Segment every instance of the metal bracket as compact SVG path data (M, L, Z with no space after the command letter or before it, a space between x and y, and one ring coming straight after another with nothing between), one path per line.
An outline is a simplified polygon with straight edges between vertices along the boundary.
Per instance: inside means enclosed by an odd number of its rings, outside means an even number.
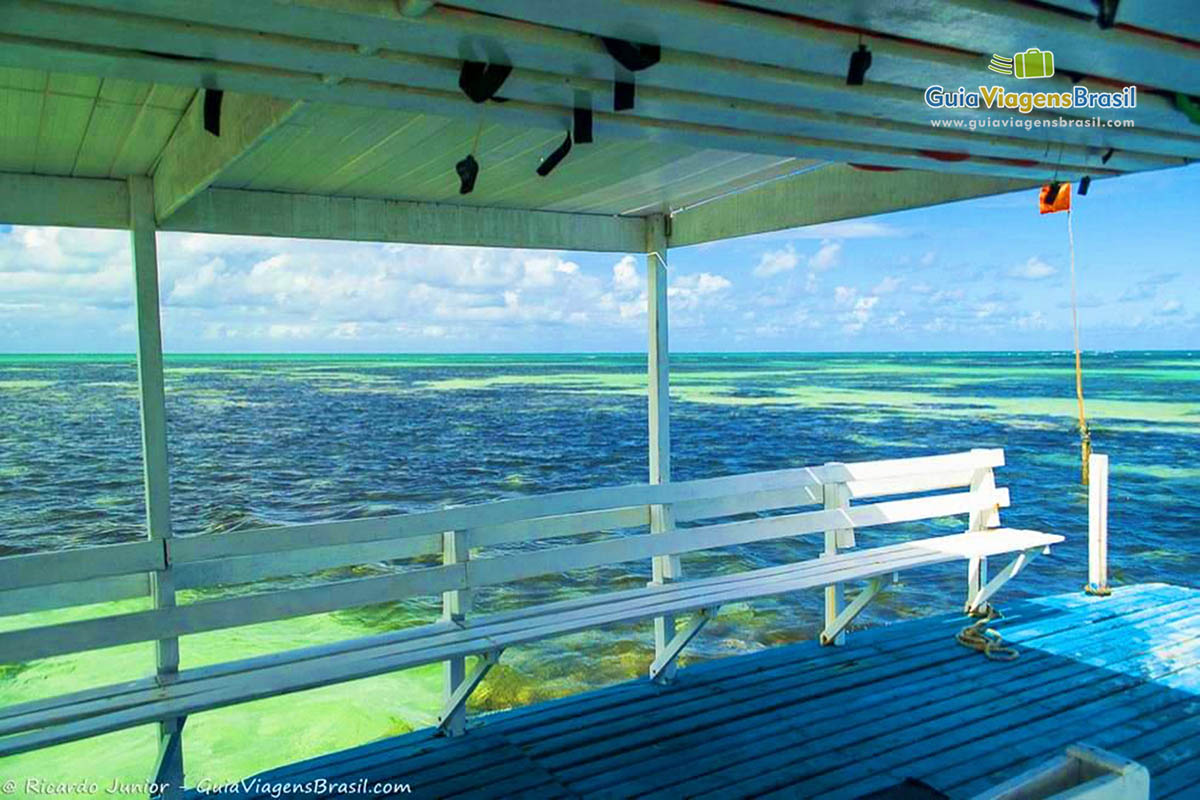
M493 649L480 654L479 661L470 675L457 686L444 705L438 717L438 728L443 734L451 736L456 735L462 732L451 727L451 723L459 710L465 706L466 701L493 666L497 664L504 649Z
M649 676L652 681L662 684L667 683L673 675L674 662L680 653L700 631L710 619L715 618L720 606L714 606L701 609L695 613L687 625L673 636L649 667Z
M982 608L993 595L1035 558L1043 552L1049 552L1049 547L1027 549L1018 554L1016 558L984 585L966 605L965 611L969 614L973 614Z
M886 586L898 582L898 575L889 575L871 579L868 584L825 628L821 633L819 637L820 644L824 646L834 644L838 637L844 630Z

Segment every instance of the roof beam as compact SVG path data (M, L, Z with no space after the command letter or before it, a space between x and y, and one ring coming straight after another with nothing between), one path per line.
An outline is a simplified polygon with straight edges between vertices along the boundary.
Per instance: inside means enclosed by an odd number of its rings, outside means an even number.
M205 90L198 92L163 150L153 174L156 218L161 224L182 206L212 184L228 168L262 142L301 107L302 101L228 92L223 95L220 107L220 135L213 135L204 126Z
M628 253L644 251L646 223L644 218L466 206L458 205L206 188L163 222L159 229L165 231L420 244L500 247ZM129 228L129 196L126 181L0 173L0 223L9 224L118 229Z
M1033 184L1026 180L936 173L921 171L877 172L857 170L845 165L832 165L772 181L753 189L719 198L676 213L672 220L669 246L676 247L877 214L1030 188Z
M165 222L163 230L358 241L613 252L641 252L645 242L645 220L640 218L468 206L446 204L262 192L214 188L207 190Z
M119 229L128 229L130 204L127 183L121 180L72 178L22 174L0 173L0 223L8 224Z

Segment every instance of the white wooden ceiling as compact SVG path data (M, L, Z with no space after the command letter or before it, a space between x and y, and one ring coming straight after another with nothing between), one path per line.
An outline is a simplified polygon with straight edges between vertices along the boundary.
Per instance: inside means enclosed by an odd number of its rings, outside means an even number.
M1200 157L1200 128L1176 108L1175 93L1200 96L1200 5L1191 0L1122 0L1113 29L1100 29L1091 0L1030 3L987 0L744 0L455 0L452 6L421 0L93 0L7 0L0 7L0 173L121 179L179 165L180 153L163 155L202 87L244 96L243 110L271 97L297 103L253 131L236 116L222 125L239 133L202 172L160 214L165 216L209 188L609 215L666 214L812 170L843 163L981 177L978 194L1060 178L1101 177L1178 166ZM996 128L978 132L932 128L930 118L1022 117L1014 112L932 111L922 101L926 86L998 84L1015 89L1067 90L1076 80L1105 91L1131 82L1140 86L1136 110L1070 112L1074 117L1133 118L1136 128ZM661 45L661 62L636 74L636 105L631 111L612 111L613 80L627 77L602 46L601 35ZM1058 75L1037 85L985 71L989 57L1035 47L1054 51ZM514 70L499 91L505 102L472 103L456 85L464 59L510 64ZM594 108L595 143L578 145L549 177L534 174L541 159L562 142L581 97ZM481 168L474 193L460 196L454 164L474 148ZM849 55L862 41L874 59L863 86L845 85ZM887 182L880 174L842 169L837 179L853 191L856 182ZM896 207L922 203L913 195Z

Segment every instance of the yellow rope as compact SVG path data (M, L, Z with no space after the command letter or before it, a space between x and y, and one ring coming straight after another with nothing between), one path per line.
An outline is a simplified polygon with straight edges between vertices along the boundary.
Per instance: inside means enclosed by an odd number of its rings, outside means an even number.
M1078 405L1078 423L1081 440L1081 458L1082 462L1081 479L1085 486L1089 481L1090 433L1085 416L1081 364L1075 260L1072 220L1074 211L1068 208L1067 217L1070 263L1070 286L1075 366L1076 389Z
M1014 648L1004 644L1004 640L998 631L987 626L992 622L1003 617L995 608L990 608L988 614L976 622L961 629L956 635L956 641L963 646L982 652L988 659L996 661L1014 661L1020 656L1019 652Z

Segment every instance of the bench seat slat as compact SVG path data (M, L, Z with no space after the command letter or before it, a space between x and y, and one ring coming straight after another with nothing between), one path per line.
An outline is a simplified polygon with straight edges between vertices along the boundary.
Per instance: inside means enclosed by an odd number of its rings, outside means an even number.
M7 709L0 718L0 733L15 734L0 740L0 755L11 754L159 720L266 697L366 677L497 648L501 648L609 624L636 621L668 613L687 613L701 608L882 575L937 563L1044 547L1063 541L1061 536L1016 529L997 529L933 538L856 551L790 565L603 595L594 603L567 601L476 618L462 628L441 623L382 637L366 638L314 655L314 647L275 655L268 664L257 658L180 673L179 681L163 687L130 688L132 684L121 684L106 698L101 689L53 699L52 705L38 709L33 703Z

